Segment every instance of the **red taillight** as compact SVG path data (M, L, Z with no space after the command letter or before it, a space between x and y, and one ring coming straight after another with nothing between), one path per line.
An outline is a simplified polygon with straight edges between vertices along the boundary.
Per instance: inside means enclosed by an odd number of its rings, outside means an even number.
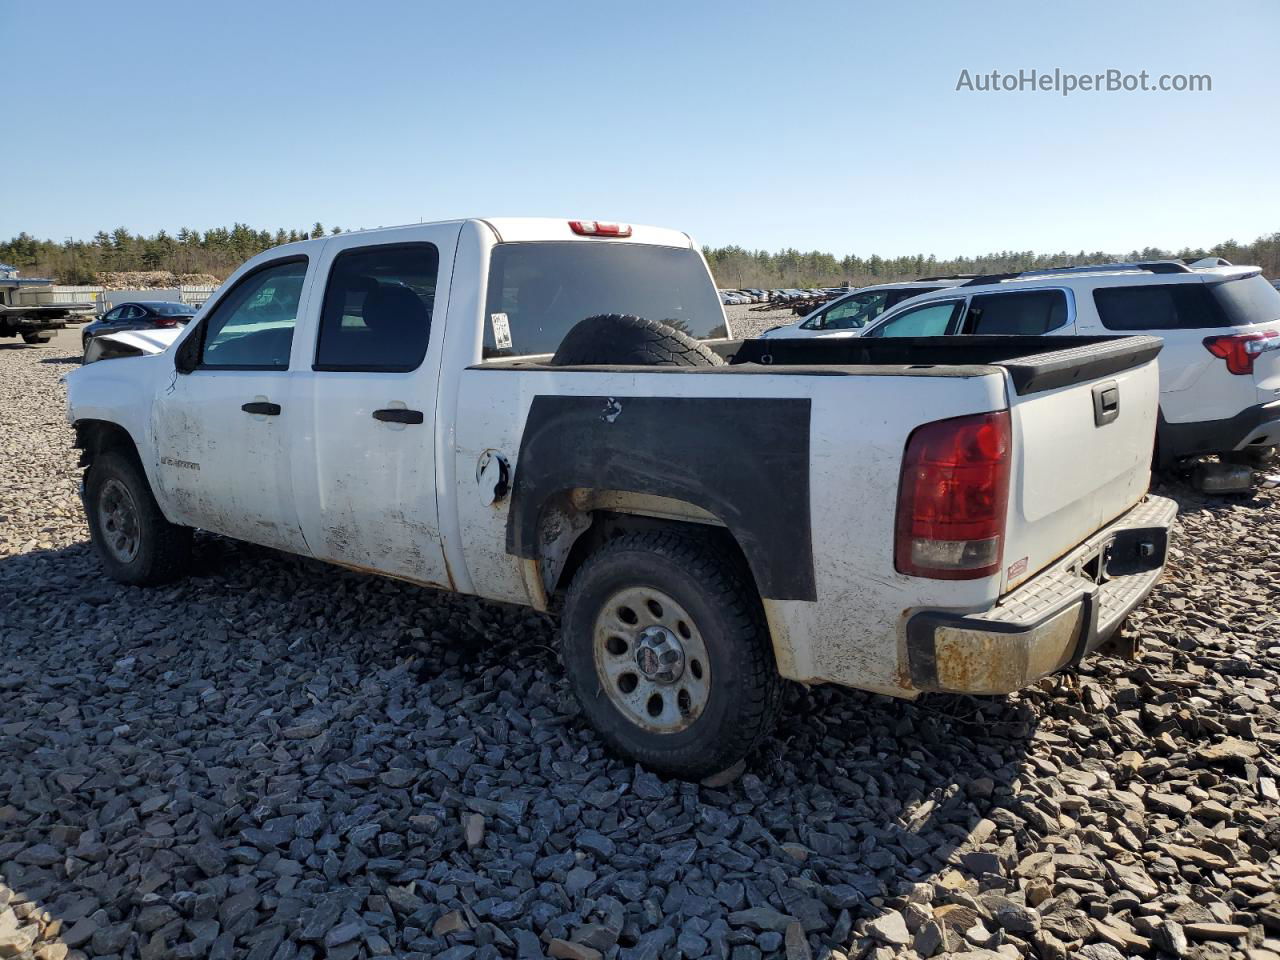
M588 221L568 221L570 227L575 234L586 236L594 236L617 237L623 238L631 236L632 230L630 225L610 222Z
M166 328L176 326L177 320L172 317L157 317L153 319L156 326Z
M1229 373L1237 375L1252 375L1255 357L1267 350L1280 347L1280 331L1269 330L1256 333L1216 336L1205 338L1202 343L1214 356L1225 359Z
M941 421L920 426L909 437L904 456L897 511L895 545L895 568L902 574L939 579L975 579L995 574L1000 570L1009 487L1011 451L1011 431L1008 410Z

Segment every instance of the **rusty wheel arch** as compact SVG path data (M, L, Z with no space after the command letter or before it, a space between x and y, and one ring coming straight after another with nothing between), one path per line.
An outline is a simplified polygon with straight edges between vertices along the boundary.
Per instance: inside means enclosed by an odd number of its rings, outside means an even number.
M686 512L686 516L660 515L637 504L629 504L630 497L617 491L587 491L579 489L554 498L544 506L539 525L539 555L537 560L547 597L556 603L562 598L577 571L588 557L607 542L626 534L650 531L671 531L711 543L740 569L740 573L759 596L759 587L742 548L730 530L696 506L677 501L669 501Z
M97 456L108 450L116 449L123 450L141 464L141 459L137 444L127 430L120 425L111 421L91 419L85 419L74 422L75 438L74 446L81 451L79 466L88 467Z

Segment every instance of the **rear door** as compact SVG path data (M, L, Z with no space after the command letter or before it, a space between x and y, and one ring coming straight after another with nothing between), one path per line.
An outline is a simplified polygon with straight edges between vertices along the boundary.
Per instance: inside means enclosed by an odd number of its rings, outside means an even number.
M305 425L295 448L294 478L301 522L309 547L322 559L430 585L449 586L439 526L436 495L436 395L450 275L460 227L457 223L407 228L395 243L372 245L358 235L331 237L320 260L314 307L316 337L307 372L300 374L298 393Z

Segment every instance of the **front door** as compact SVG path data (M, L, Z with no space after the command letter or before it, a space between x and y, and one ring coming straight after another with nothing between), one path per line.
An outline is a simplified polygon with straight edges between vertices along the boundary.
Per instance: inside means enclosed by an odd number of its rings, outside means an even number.
M320 263L308 330L316 331L309 371L298 376L298 403L306 418L293 469L301 525L312 551L322 559L430 585L450 586L440 534L436 496L436 394L450 273L459 232L458 225L426 225L405 230L402 241L370 246L358 236L330 238Z
M154 423L159 491L168 516L177 523L296 553L307 553L293 500L290 451L302 414L291 394L289 362L294 329L303 298L308 271L306 256L265 263L243 276L188 335L198 338L199 362L189 374L175 372L173 382L156 398Z

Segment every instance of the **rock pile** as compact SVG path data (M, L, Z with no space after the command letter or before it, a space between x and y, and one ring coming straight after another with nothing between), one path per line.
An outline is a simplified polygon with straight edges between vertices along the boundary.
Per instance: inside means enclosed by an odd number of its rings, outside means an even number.
M0 762L0 957L79 958L529 958L807 958L1186 957L1273 960L1280 956L1280 688L1280 589L1275 490L1242 503L1180 496L1184 506L1168 578L1127 629L1142 645L1133 659L1095 658L1081 671L1005 700L931 697L910 704L836 689L790 690L778 734L735 780L714 787L666 781L608 756L578 715L554 655L553 623L537 614L418 589L208 537L191 580L147 591L104 581L76 504L77 473L58 380L74 351L62 337L46 348L0 351Z
M193 286L216 285L220 284L221 280L210 274L177 274L166 271L117 271L98 274L99 284L107 290L166 289L187 285Z

